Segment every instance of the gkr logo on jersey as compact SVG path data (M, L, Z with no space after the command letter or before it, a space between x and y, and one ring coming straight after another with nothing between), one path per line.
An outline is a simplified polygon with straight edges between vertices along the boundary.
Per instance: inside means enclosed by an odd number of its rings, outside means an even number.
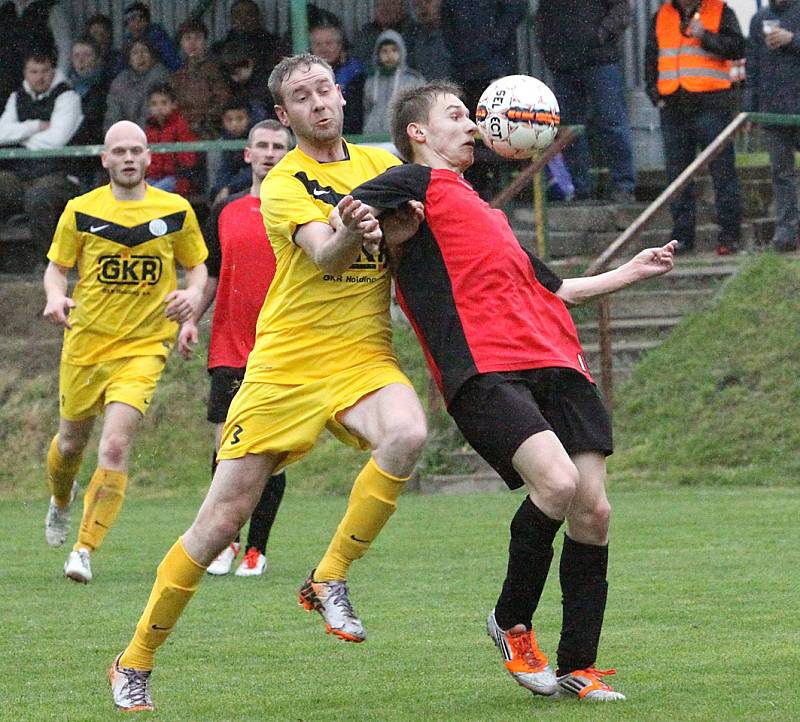
M123 255L118 254L102 256L98 259L98 281L103 284L126 285L156 285L160 279L162 272L162 260L159 256L137 255Z
M350 267L351 270L363 270L379 272L385 269L387 260L385 251L382 244L378 253L374 254L370 253L363 247L357 259Z

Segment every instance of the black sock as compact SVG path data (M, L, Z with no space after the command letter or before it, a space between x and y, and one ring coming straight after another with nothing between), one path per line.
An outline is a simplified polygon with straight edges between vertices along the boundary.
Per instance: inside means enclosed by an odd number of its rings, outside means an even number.
M508 629L518 624L524 624L527 629L531 628L533 614L537 607L548 573L553 554L553 540L562 522L548 517L526 496L516 513L510 525L511 535L506 579L495 609L495 618L501 629Z
M252 514L248 531L247 548L254 547L258 549L261 554L265 554L268 538L285 490L285 474L282 472L268 479L261 497Z
M560 579L562 594L562 630L557 654L558 666L557 674L561 675L576 670L590 667L595 664L606 604L608 584L606 580L608 561L608 547L578 543L565 534L560 564Z

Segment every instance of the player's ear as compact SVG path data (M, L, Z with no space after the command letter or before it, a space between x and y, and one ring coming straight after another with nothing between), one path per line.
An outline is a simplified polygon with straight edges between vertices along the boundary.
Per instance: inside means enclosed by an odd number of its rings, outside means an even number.
M282 105L275 104L274 109L277 117L280 123L284 126L288 128L290 125L285 109Z
M411 122L413 123L409 123L406 129L406 133L411 140L416 142L421 143L425 142L425 132L423 127L415 122Z

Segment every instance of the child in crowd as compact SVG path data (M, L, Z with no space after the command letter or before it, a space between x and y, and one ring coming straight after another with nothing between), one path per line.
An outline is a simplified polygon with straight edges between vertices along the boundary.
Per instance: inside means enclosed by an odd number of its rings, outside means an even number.
M158 83L150 88L148 95L148 105L149 113L145 128L147 139L150 145L158 143L188 142L198 140L178 108L175 91L170 84ZM154 152L146 179L150 185L188 197L196 190L193 180L193 170L197 164L197 154L193 152L159 153Z
M388 111L390 98L398 88L421 84L425 79L406 65L406 45L400 34L393 30L385 30L376 40L373 58L376 70L366 81L364 88L364 121L363 130L364 134L390 134L390 128Z
M241 150L223 151L218 169L210 195L213 206L231 196L250 187L252 180L251 166L245 160ZM247 102L240 99L231 101L224 106L222 115L223 131L221 136L222 140L246 139L250 129L254 123L249 111Z

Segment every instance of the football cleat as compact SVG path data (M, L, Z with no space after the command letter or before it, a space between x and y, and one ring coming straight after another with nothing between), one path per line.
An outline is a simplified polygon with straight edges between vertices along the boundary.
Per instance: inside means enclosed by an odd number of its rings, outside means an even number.
M45 521L45 535L48 545L52 547L59 547L64 544L68 536L70 529L70 510L79 488L77 482L73 482L72 488L69 501L66 507L62 508L57 505L52 495Z
M85 584L87 584L93 579L90 560L90 553L88 549L82 548L78 550L70 552L64 566L64 575L71 580Z
M319 582L313 582L313 569L306 579L298 594L298 603L308 611L317 610L326 622L326 632L346 641L358 643L363 642L366 638L366 633L362 623L354 611L350 601L347 585L344 580L338 580Z
M493 610L487 621L487 632L501 652L506 668L517 683L536 694L550 697L558 692L558 682L545 654L539 648L533 630L527 630L521 623L506 631L501 629L496 621Z
M240 544L237 542L233 542L221 552L207 568L207 573L213 575L225 575L229 573L232 567L234 561L238 555L240 550Z
M114 661L108 671L108 679L111 686L115 705L118 710L127 712L140 711L152 711L154 707L149 688L151 672L119 667L120 653Z
M247 551L242 561L236 571L234 575L241 577L262 575L265 571L267 567L267 560L265 555L261 553L256 547L250 547Z
M586 669L576 670L558 677L558 684L561 694L567 694L589 702L604 702L625 700L625 696L621 693L614 690L600 678L615 674L615 669L602 670L592 667Z

